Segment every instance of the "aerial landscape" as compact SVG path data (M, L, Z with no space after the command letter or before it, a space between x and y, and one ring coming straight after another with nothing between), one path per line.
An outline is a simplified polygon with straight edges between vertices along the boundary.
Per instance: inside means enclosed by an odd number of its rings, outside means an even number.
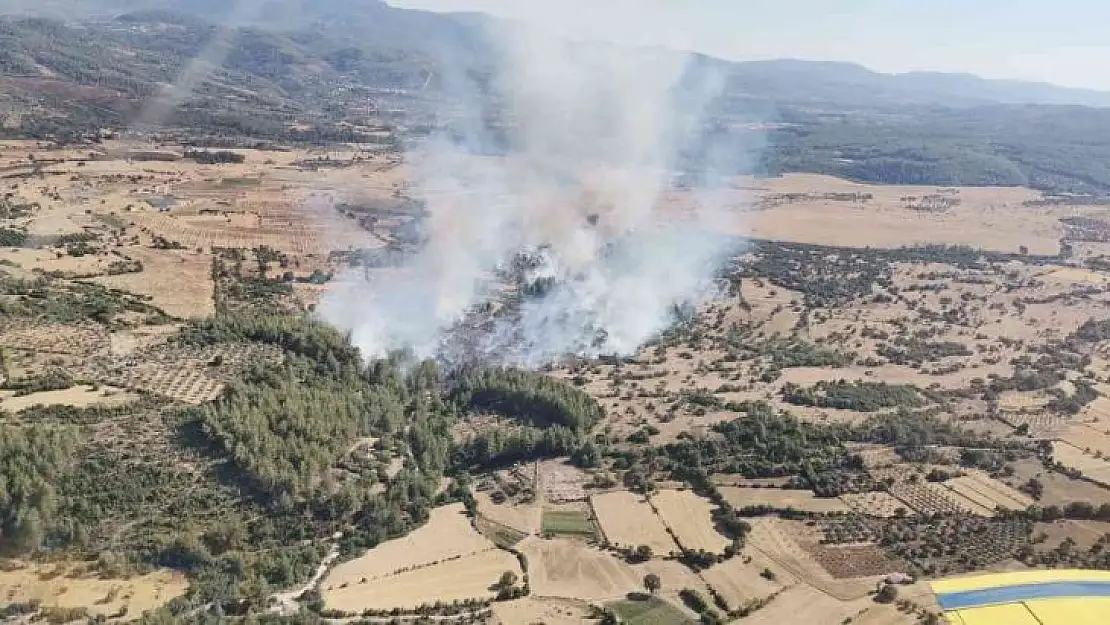
M883 74L843 62L717 60L709 56L562 40L478 13L433 13L366 1L0 0L0 622L284 625L694 623L919 625L1048 622L1030 602L1017 618L968 599L984 589L1052 581L1110 585L1110 93L936 73Z

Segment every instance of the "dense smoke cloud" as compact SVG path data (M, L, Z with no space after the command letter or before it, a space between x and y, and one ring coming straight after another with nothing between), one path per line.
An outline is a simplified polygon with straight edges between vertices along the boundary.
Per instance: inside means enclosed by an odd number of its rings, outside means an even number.
M451 121L452 135L432 138L407 157L415 173L413 182L427 204L424 245L402 269L340 284L320 305L325 318L352 332L354 342L370 356L405 348L422 357L479 358L532 366L570 355L629 354L672 322L676 308L712 294L716 272L733 245L720 233L730 216L714 199L713 189L723 182L743 150L726 139L707 140L706 115L720 88L712 75L690 73L686 55L566 42L520 30L498 36L504 59L484 94L454 79L453 106L463 108ZM523 254L528 260L524 283L541 285L509 313L494 318L464 341L457 325L477 307L500 297L498 277ZM662 202L682 165L695 189L678 202ZM487 122L491 99L507 123L495 133ZM486 157L494 145L507 154ZM692 159L701 164L689 172Z

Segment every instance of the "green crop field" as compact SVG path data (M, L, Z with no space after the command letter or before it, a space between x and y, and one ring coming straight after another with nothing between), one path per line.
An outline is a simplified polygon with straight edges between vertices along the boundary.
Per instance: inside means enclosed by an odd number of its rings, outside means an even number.
M560 534L595 537L597 530L583 511L557 511L545 510L542 519L542 529L545 534Z

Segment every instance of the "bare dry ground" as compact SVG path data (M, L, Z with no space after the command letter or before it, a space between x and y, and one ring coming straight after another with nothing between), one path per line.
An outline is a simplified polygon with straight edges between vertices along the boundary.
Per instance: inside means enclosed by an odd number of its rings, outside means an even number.
M591 496L591 504L600 524L605 537L610 544L621 547L635 547L641 545L646 545L651 548L654 554L664 555L679 549L648 502L641 496L624 490Z
M1110 428L1110 424L1074 424L1066 429L1059 437L1060 440L1093 455L1110 459L1110 435L1106 434Z
M144 611L154 609L185 593L188 584L183 574L162 570L128 579L103 579L83 573L81 566L62 564L25 565L21 568L4 567L0 572L0 603L24 603L34 600L40 601L43 605L67 608L86 608L91 615L97 615L134 618Z
M806 584L798 584L785 590L765 607L749 616L746 622L764 625L780 625L784 623L810 623L816 625L830 625L842 623L847 618L853 618L872 604L870 598L860 598L847 601L838 600Z
M1033 478L1044 484L1044 493L1037 503L1043 506L1055 505L1063 506L1076 501L1084 501L1099 505L1110 502L1110 490L1081 479L1074 479L1057 472L1045 470L1042 464L1033 460L1015 462L1012 466L1015 471L1014 476L1005 479L1010 487L1020 487Z
M782 521L777 519L757 519L752 522L752 529L747 541L748 547L754 552L760 554L795 577L831 596L843 601L850 602L867 596L868 592L874 589L875 582L884 576L875 576L853 579L836 579L811 556L796 539L811 533L803 523Z

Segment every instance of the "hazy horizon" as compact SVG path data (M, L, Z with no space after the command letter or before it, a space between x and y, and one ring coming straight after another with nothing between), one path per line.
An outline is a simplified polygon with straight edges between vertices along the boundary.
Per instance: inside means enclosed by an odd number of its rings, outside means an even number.
M1110 5L1086 0L1062 0L1048 5L1037 0L984 0L971 4L942 0L925 5L864 0L848 0L833 6L823 0L748 0L741 5L734 0L608 0L603 4L584 0L561 0L557 3L511 0L386 0L393 6L439 11L477 11L530 23L572 37L693 51L737 61L787 58L858 63L879 72L897 73L915 71L971 73L986 78L1047 82L1062 86L1110 91L1110 74L1099 70L1110 64L1110 48L1101 25L1110 19Z

